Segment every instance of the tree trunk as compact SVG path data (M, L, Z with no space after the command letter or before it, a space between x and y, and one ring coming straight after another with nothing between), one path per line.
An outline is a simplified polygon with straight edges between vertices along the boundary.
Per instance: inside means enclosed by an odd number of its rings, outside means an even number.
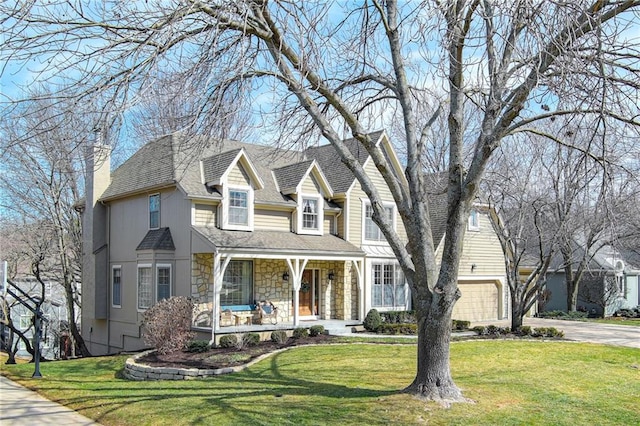
M78 348L82 357L87 357L92 356L84 341L78 329L77 325L75 321L75 308L73 299L69 293L67 293L67 300L68 318L69 330L75 342L73 346L75 352L76 344Z
M449 302L445 301L445 296L436 293L429 309L425 312L418 308L416 312L418 324L417 373L414 380L404 391L415 395L419 397L444 403L455 402L463 402L467 401L453 380L450 373L450 348L451 326L451 314L456 298Z
M9 364L11 365L16 364L16 361L15 356L17 352L18 346L18 342L14 342L14 335L13 330L10 330L9 335L9 337L7 343L7 350L8 358L5 364Z
M578 286L574 280L566 280L567 292L567 311L571 312L576 311L577 307L578 290Z
M511 330L514 331L522 327L523 323L523 318L526 313L525 310L526 302L524 299L526 295L526 288L523 288L522 283L519 283L516 289L510 289L511 299Z

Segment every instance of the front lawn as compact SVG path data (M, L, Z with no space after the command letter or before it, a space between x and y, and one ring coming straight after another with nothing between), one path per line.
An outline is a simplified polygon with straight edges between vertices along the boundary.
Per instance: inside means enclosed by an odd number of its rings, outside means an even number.
M589 319L588 322L594 322L606 324L619 325L624 325L640 327L640 318L615 317L606 317L608 318Z
M474 404L456 404L447 409L398 392L413 379L415 368L415 344L351 344L300 347L274 355L239 373L202 380L174 382L131 382L119 378L125 356L41 363L42 379L31 379L33 364L1 366L2 373L17 381L106 425L164 425L199 424L224 425L413 424L551 424L556 425L595 424L635 424L640 415L637 399L640 394L640 349L562 342L511 341L458 341L452 344L451 359L454 378L467 397L478 402Z

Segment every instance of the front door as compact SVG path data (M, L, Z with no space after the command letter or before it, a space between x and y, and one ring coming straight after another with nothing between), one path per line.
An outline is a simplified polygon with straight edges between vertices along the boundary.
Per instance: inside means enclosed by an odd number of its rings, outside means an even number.
M315 270L303 270L302 282L299 294L299 308L298 312L299 316L311 316L317 314L318 284L319 273Z

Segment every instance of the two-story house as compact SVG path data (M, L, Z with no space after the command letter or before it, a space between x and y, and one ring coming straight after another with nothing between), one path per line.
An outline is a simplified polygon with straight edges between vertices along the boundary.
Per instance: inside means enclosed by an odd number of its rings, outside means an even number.
M95 146L89 158L84 223L85 259L83 277L83 334L93 354L143 348L139 327L145 310L161 299L176 295L194 298L197 308L193 326L198 330L219 330L221 310L249 310L256 301L269 300L276 306L280 322L296 326L303 320L318 319L362 320L369 309L402 310L411 308L411 298L401 270L385 238L372 220L368 199L353 175L342 163L331 144L294 152L234 141L206 145L175 134L148 143L111 174L108 147ZM345 142L378 187L397 232L406 241L406 236L392 197L369 155L355 140ZM378 131L371 136L383 150L399 178L404 179L403 168L386 134ZM495 291L492 295L497 301L490 314L493 318L502 317L504 297Z

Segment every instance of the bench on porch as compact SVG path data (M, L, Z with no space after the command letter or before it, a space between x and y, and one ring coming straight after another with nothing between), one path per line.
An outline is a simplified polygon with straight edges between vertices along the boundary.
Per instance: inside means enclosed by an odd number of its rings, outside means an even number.
M221 306L221 317L220 326L230 326L234 325L237 326L245 324L250 326L253 322L253 318L257 313L257 305L248 304L246 305L237 305Z
M237 305L221 306L220 315L220 326L229 326L245 324L251 324L253 321L253 317L258 315L257 305L248 304L246 305ZM201 303L196 305L194 316L194 325L198 327L211 327L211 319L212 305L211 301L206 303Z

